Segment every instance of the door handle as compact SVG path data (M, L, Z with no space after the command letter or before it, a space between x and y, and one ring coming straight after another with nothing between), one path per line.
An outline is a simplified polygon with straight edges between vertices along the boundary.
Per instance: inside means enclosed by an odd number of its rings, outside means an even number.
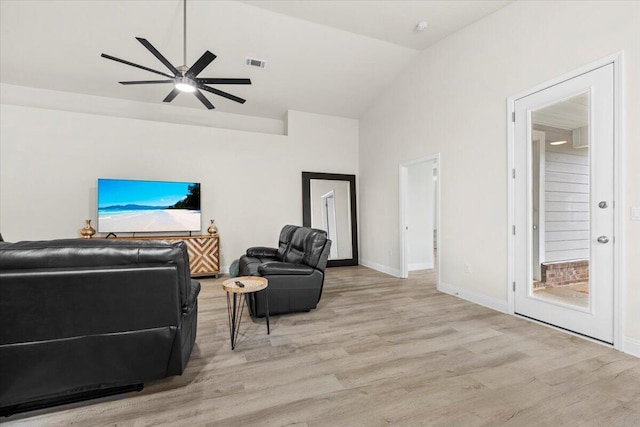
M598 242L604 244L608 243L609 242L609 238L606 236L599 236L597 239Z

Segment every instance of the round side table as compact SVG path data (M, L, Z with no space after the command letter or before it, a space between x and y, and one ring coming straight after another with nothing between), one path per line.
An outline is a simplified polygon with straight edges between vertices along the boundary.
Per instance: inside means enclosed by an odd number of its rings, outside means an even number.
M251 276L242 276L225 280L222 285L223 289L227 294L227 299L228 317L230 332L231 347L233 351L236 345L239 328L245 304L244 294L257 292L264 289L266 314L266 322L268 335L270 334L268 296L267 289L268 285L268 281L265 277ZM241 302L237 301L240 296Z

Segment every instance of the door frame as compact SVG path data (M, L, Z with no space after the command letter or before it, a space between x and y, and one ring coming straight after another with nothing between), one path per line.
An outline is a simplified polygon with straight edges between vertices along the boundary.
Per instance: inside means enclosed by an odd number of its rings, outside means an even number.
M325 230L327 230L328 237L332 240L332 245L330 251L330 257L334 256L334 260L338 255L338 242L336 226L337 222L336 218L335 203L335 192L333 189L320 197L323 203L323 211L322 220ZM328 200L331 199L332 206L331 213L328 212ZM329 225L333 223L333 227Z
M623 351L624 342L624 299L625 291L624 268L625 264L624 253L624 213L626 209L626 203L623 190L624 186L623 119L623 52L618 52L578 69L514 95L507 97L507 145L508 213L508 279L507 283L508 313L515 316L515 290L515 181L514 177L515 157L515 123L513 119L515 112L515 101L535 93L610 64L614 65L614 199L614 207L616 211L614 215L614 269L613 276L614 300L613 315L614 335L613 333L614 348ZM573 332L540 322L536 322L604 345L608 345Z
M399 244L400 266L400 278L408 278L409 269L408 264L407 248L408 240L406 236L407 217L407 203L408 181L407 176L409 167L422 163L431 162L435 162L436 172L436 177L435 196L434 201L436 205L437 216L434 220L434 225L438 231L436 237L436 246L438 251L437 262L437 289L440 285L442 252L441 239L441 208L440 204L441 196L441 168L440 153L436 153L427 156L401 163L399 166Z

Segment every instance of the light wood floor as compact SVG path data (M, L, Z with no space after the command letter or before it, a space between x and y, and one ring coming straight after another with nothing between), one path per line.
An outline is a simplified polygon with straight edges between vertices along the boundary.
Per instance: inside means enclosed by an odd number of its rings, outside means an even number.
M0 420L8 425L141 426L145 425L180 426L204 425L219 426L372 426L395 425L492 426L640 426L640 359L509 315L505 315L436 291L433 273L419 273L406 280L396 279L363 267L329 268L324 293L318 309L309 313L272 317L272 334L267 337L265 323L244 321L236 351L230 350L225 299L220 280L202 280L197 344L186 371L182 376L147 384L143 391L88 404L76 405Z

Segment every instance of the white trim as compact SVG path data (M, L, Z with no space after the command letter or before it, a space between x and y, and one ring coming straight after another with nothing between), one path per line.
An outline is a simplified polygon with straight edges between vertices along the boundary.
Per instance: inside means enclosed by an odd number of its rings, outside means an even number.
M625 253L624 249L625 233L625 221L626 201L624 197L625 180L624 157L624 129L623 125L625 121L623 81L623 52L619 52L611 58L614 66L614 164L616 171L614 178L614 192L616 213L614 227L614 317L614 348L621 351L626 348L625 340L632 340L624 336L625 302L626 289L625 272ZM640 358L640 351L637 347L634 355Z
M433 261L429 261L431 262L424 262L408 264L408 269L409 271L422 270L429 269L433 269L435 265Z
M435 200L437 213L434 223L434 228L438 231L436 237L436 247L438 252L437 261L437 266L438 272L441 272L442 245L441 238L441 157L440 152L423 157L405 162L399 164L399 242L400 274L396 277L404 278L408 278L409 269L408 258L406 252L406 201L407 179L408 167L414 165L427 162L435 162L436 176ZM438 286L440 283L440 274L438 274Z
M384 265L363 259L360 259L359 264L372 269L383 273L388 274L397 278L401 278L400 270Z
M624 337L623 343L623 347L622 351L633 356L640 358L640 340L628 337Z
M582 67L564 74L556 78L537 85L529 89L513 95L508 98L514 101L540 91L574 78L581 75L610 64L619 64L622 58L622 52L618 52ZM509 116L508 122L511 123L511 116Z
M406 229L406 196L405 194L407 186L408 176L408 169L400 163L399 168L399 225L399 246L400 274L399 278L408 278L407 258L405 249L406 243L406 237L405 233Z
M515 250L515 236L512 232L512 227L515 227L515 178L514 174L515 168L515 104L516 96L507 97L507 185L507 198L508 202L507 207L507 218L508 222L507 226L507 254L508 258L507 267L507 314L515 315L515 258L514 254Z
M578 76L610 64L614 64L614 123L615 183L616 212L614 249L615 253L614 280L614 348L622 351L624 347L624 341L630 339L624 338L624 293L625 289L624 272L625 261L624 252L624 214L626 206L623 189L624 184L623 155L622 149L624 112L623 95L623 52L618 52L576 70L567 73L557 78L535 86L525 91L518 93L507 98L507 141L508 213L508 278L507 282L508 308L508 314L514 314L515 308L514 291L512 285L515 279L515 237L512 233L512 228L515 224L515 189L512 171L515 166L515 124L512 120L512 116L515 111L515 100L522 98Z
M438 291L446 293L485 307L504 313L508 313L508 306L506 301L480 294L449 284L439 281L437 288Z

